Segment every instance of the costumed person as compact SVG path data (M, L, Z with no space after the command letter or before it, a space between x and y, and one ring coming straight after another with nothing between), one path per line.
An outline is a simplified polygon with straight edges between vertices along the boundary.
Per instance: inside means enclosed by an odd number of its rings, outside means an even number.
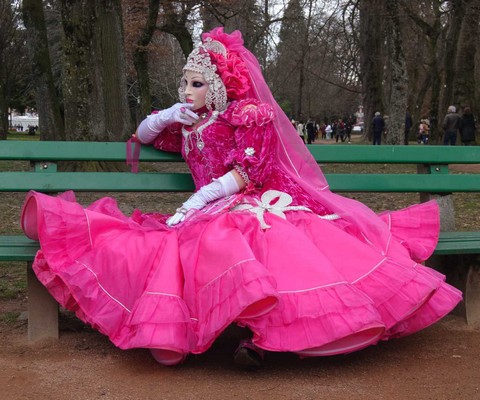
M56 197L34 192L28 193L22 213L22 226L27 236L40 240L41 247L32 266L39 279L62 306L74 311L79 318L95 327L121 349L148 348L159 363L170 365L183 361L187 355L205 352L231 323L247 328L251 333L250 340L242 342L235 357L246 366L261 359L262 351L293 352L303 357L326 356L352 352L384 340L409 335L434 323L451 311L461 299L461 292L445 283L444 276L421 264L435 249L439 230L438 206L434 201L379 215L357 201L332 193L322 172L288 119L274 99L263 77L257 59L244 47L240 32L227 34L218 28L202 35L202 41L188 57L179 89L180 103L147 117L137 129L136 140L162 150L181 152L192 173L197 191L171 215L135 211L130 217L123 215L112 198L103 198L85 208L74 201L71 193ZM326 246L323 237L331 239Z

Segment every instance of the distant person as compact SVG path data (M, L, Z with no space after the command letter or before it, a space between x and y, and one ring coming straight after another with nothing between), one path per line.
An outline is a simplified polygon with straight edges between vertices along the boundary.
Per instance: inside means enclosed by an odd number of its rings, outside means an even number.
M345 141L345 124L341 118L338 122L335 137L337 143L339 139L343 142Z
M317 132L316 123L310 117L307 122L305 127L307 135L307 142L308 144L312 144L315 140Z
M338 126L338 120L334 120L332 123L331 127L332 129L332 140L335 136L336 137Z
M348 118L345 124L345 129L346 139L348 143L351 143L351 135L353 127L353 123L351 119L349 118Z
M305 142L305 137L304 126L303 122L299 121L297 123L296 129L300 137L303 142L304 144Z
M331 124L328 123L326 126L325 130L326 136L326 140L330 140L332 137L332 132L333 132Z
M418 131L417 140L418 144L427 144L429 139L430 127L428 119L422 119L420 122Z
M385 128L385 122L381 115L381 113L377 111L374 117L372 122L373 136L373 140L372 144L375 145L381 145L381 140L383 132Z
M325 140L326 138L326 124L324 123L322 123L319 128L319 129L321 133L321 139Z
M443 122L444 137L443 144L446 145L456 145L457 133L460 129L461 119L460 115L456 111L456 107L452 105L448 107L448 110Z
M460 138L462 143L467 146L475 144L476 140L476 122L474 117L469 106L465 106L461 119L460 128Z

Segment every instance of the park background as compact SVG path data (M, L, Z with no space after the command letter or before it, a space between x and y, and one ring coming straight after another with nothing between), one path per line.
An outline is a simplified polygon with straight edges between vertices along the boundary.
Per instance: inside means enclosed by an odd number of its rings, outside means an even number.
M212 1L108 0L32 0L14 1L0 0L0 138L5 139L12 113L38 112L41 140L71 140L122 141L132 133L139 121L153 110L168 107L177 101L177 90L186 56L198 41L201 32L224 25L226 32L241 29L247 47L258 57L267 80L279 104L292 119L305 121L310 116L318 122L354 116L361 104L366 122L363 134L366 139L370 134L370 121L376 111L389 116L387 144L404 144L406 110L411 113L414 125L409 134L414 140L418 123L423 117L430 120L431 144L439 143L442 135L440 127L448 106L452 104L461 109L468 104L477 118L480 87L479 24L480 0L387 0L216 0Z

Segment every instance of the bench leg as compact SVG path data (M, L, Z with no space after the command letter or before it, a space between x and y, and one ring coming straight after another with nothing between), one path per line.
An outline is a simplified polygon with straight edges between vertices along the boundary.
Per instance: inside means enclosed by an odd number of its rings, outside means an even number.
M447 283L462 291L464 300L459 303L451 313L460 316L466 319L466 307L465 292L468 269L466 260L464 255L457 255L433 255L424 263L429 267L433 268L445 275Z
M476 265L470 265L467 276L465 292L465 297L466 317L468 325L472 326L473 328L480 329L480 264L476 262Z
M58 326L58 304L43 285L38 280L29 261L27 269L28 306L28 340L31 342L41 339L48 338L53 338L58 339L59 335Z

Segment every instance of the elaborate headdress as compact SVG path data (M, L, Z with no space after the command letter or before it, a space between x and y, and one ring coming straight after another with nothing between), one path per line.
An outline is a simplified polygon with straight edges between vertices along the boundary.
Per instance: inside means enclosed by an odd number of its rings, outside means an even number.
M242 99L248 91L250 87L247 68L239 56L234 46L229 46L232 42L226 39L223 44L221 35L216 39L211 38L216 29L209 34L202 35L202 43L195 47L188 57L187 62L183 69L185 71L190 71L201 73L209 85L209 89L206 95L206 107L210 110L214 109L218 111L222 111L226 109L228 100ZM185 102L185 82L183 78L179 88L179 93L180 101ZM223 39L228 38L229 35L224 34L222 28L217 28L218 32L224 35ZM243 47L243 41L240 36L240 46Z

